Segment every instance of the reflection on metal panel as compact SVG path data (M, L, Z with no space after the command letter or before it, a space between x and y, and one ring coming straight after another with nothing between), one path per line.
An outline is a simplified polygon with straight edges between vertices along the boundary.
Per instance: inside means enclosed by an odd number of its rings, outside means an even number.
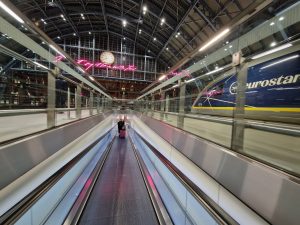
M273 224L298 224L300 217L298 210L300 207L300 183L298 179L289 177L289 176L276 170L251 160L250 159L209 142L192 136L194 135L185 133L180 130L148 117L140 117L144 122L160 136L175 147L179 151L201 168L232 193L261 215L266 219ZM180 137L179 141L176 137Z

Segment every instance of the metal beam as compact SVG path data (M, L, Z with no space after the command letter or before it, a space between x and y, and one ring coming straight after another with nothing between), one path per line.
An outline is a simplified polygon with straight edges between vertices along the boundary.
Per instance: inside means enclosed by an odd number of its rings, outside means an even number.
M73 22L69 16L69 14L67 13L65 8L62 2L60 1L62 0L55 0L59 3L57 4L59 8L63 13L65 17L66 15L68 22L69 20L69 23L73 29L74 31L77 35L78 37L79 35L79 33L76 27Z
M156 58L159 58L162 53L173 37L177 32L178 30L181 26L184 21L188 16L190 13L194 8L198 2L200 0L195 0L190 6L188 10L187 10L185 14L182 18L181 20L176 27L166 42L163 47L158 54Z
M106 15L104 1L102 0L100 0L101 7L102 13L104 20L106 30L108 39L109 41L109 32L108 27L107 16Z
M158 17L157 21L153 30L148 41L147 45L146 46L146 50L148 47L150 42L152 41L153 35L156 29L158 24L159 24L161 17L161 16L163 12L165 7L168 0L165 0L162 8Z

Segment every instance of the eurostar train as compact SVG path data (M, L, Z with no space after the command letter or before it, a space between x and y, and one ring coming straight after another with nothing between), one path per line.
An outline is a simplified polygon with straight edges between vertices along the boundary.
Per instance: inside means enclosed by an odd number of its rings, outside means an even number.
M245 96L245 118L296 123L300 124L300 47L293 46L288 49L264 57L248 63L248 69ZM237 73L232 69L221 76L208 85L202 90L193 104L193 112L207 114L227 116L232 116L236 103L237 81Z

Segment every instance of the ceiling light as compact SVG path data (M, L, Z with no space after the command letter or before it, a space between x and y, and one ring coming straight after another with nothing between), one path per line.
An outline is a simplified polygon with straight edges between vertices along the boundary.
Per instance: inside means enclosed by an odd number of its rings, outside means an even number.
M287 48L292 46L292 44L288 43L289 44L285 44L281 46L277 47L262 53L256 55L251 58L253 59L261 58L262 57L273 53Z
M127 21L126 20L122 20L123 27L125 27L127 25Z
M270 25L271 26L275 25L275 23L273 22L271 22Z
M180 33L180 32L178 32L177 34L179 37Z
M224 51L228 51L227 50L225 47Z
M87 72L86 71L80 67L78 66L77 68L83 73Z
M76 33L73 33L73 36L76 36Z
M81 17L85 17L84 16L81 12Z
M91 35L91 32L89 32L89 35Z
M82 17L83 20L85 20L85 17Z
M60 36L57 36L58 39L61 39Z
M194 78L187 80L186 83L189 83L195 80L195 78Z
M89 78L93 81L95 80L90 74Z
M232 45L230 45L229 48L232 48Z
M262 69L264 69L280 63L293 59L297 58L300 56L298 55L293 55L295 56L288 57L284 59L278 61L270 64L261 68Z
M154 37L153 40L156 41L156 37Z
M41 67L48 70L49 69L45 66L37 62L34 62L34 64L35 64L39 67Z
M209 75L220 71L224 69L223 67L216 69L205 74L205 75Z
M144 4L143 9L144 12L147 11L147 6L145 5Z
M203 51L204 50L208 47L214 43L230 31L230 29L226 28L228 29L226 29L213 38L207 43L199 49L199 51Z
M148 53L150 53L150 50L148 50Z
M45 20L44 22L45 26L47 23Z
M158 80L161 81L165 79L166 77L166 75L161 76Z
M226 44L229 44L229 41L226 41Z
M43 40L42 44L46 44L45 43Z
M279 20L280 21L284 20L284 17L280 17Z
M126 40L125 36L124 38L123 36L123 40Z
M20 17L9 8L1 1L0 2L0 7L8 13L13 17L19 22L23 24L24 22Z
M272 47L276 46L277 43L276 42L272 42L270 45L270 47Z
M44 19L42 17L41 21L44 22Z
M64 15L63 14L59 15L63 18L64 18Z
M67 21L65 20L67 19L63 18L64 21Z
M167 46L166 50L170 50L169 49Z
M52 45L49 45L50 49L51 48L60 55L64 58L66 58L63 54Z

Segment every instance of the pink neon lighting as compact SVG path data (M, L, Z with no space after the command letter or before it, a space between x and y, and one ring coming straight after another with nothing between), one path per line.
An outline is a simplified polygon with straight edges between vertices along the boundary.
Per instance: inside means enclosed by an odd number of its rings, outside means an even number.
M137 70L137 67L134 65L111 65L105 64L101 62L92 62L88 60L84 59L79 59L75 61L77 62L77 63L83 66L85 70L88 70L94 67L94 68L105 69L117 70L126 71L132 72ZM57 56L55 62L57 62L63 60L64 58L60 56Z

